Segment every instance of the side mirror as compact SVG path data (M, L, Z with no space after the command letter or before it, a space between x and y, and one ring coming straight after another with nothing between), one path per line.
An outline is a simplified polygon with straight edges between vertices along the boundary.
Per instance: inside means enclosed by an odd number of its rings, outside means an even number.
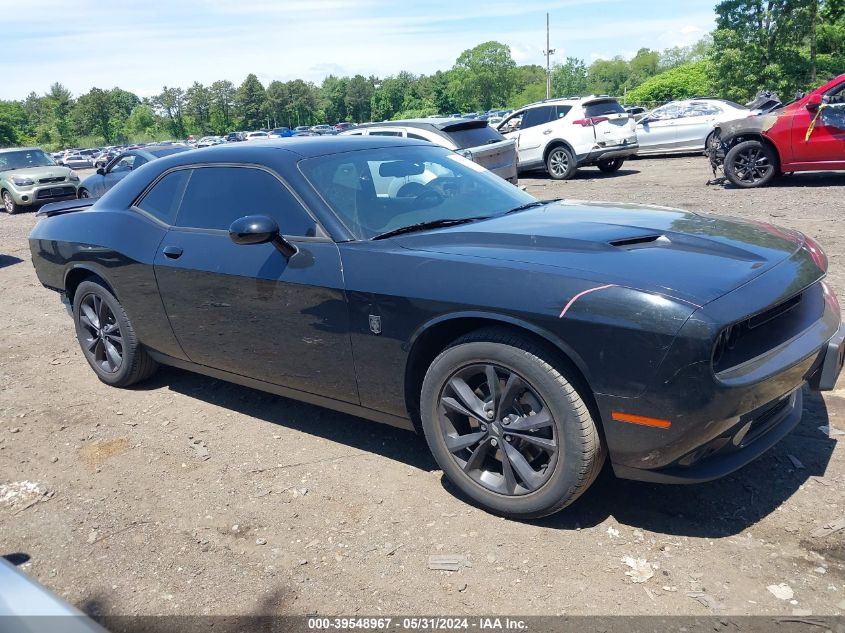
M100 175L106 175L106 169L105 167L101 167L97 169L96 173Z
M823 103L822 96L816 93L811 95L809 97L805 107L809 110L817 110Z
M276 221L268 216L260 215L251 215L234 220L229 229L230 239L235 243L241 245L249 245L271 243L288 259L298 252L297 247L286 240L281 236L279 227Z

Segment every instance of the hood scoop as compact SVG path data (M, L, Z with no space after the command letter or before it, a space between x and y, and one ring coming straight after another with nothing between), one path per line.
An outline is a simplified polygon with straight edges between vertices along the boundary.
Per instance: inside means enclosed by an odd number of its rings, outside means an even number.
M666 245L671 244L671 240L663 234L657 235L647 235L628 238L624 238L610 241L609 244L612 246L629 250L636 248L647 247L653 245Z

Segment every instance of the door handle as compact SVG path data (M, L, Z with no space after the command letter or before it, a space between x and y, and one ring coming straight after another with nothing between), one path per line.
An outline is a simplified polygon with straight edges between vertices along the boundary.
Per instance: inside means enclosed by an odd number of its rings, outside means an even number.
M165 256L171 259L177 259L183 254L183 249L179 247L171 246L167 246L162 250Z
M543 131L543 134L546 135L550 134L552 131L551 129L547 129Z

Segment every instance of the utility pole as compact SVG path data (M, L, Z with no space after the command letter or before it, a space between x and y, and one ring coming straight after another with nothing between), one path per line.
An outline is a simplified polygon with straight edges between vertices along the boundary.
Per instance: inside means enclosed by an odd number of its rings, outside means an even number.
M550 49L550 39L549 16L547 12L546 17L547 26L546 33L547 37L546 48L543 53L546 58L546 99L551 99L551 88L552 84L550 62L550 57L555 53L555 49Z

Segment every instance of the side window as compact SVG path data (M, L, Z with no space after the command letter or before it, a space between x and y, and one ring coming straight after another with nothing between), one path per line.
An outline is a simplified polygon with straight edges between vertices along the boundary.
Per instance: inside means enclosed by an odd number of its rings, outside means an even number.
M133 169L137 169L149 161L145 158L141 156L136 156L134 162L132 166Z
M547 123L556 118L556 106L540 106L526 111L523 117L521 129L526 129Z
M161 221L169 225L173 224L190 174L190 170L178 170L168 174L158 181L136 206Z
M292 236L316 236L316 224L284 185L270 173L259 169L247 167L207 167L193 169L179 208L176 226L205 229L227 230L233 221L244 216L258 214L267 215L277 220L282 234Z
M407 138L411 139L424 141L429 142L431 142L426 138L420 135L410 132L407 133Z
M669 104L656 109L648 116L648 120L671 120L679 118L681 115L681 107L676 104Z
M137 157L134 155L128 155L122 157L118 160L109 168L109 172L127 172L132 170L134 166Z
M686 118L705 116L714 116L721 113L721 109L713 105L705 103L693 103L686 107L681 115Z
M565 117L569 113L573 106L557 105L559 106L555 106L556 114L555 119L561 119Z

